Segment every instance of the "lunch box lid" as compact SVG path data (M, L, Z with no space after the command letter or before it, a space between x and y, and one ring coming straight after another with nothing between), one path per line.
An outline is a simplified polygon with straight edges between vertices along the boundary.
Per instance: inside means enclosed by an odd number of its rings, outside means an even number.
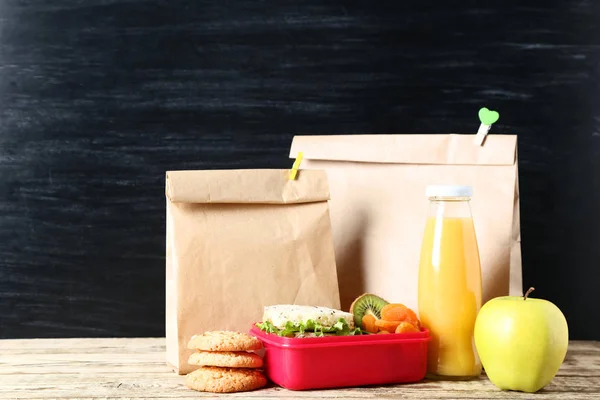
M375 345L380 344L384 345L396 343L426 342L430 340L430 336L429 331L425 329L419 332L401 333L353 335L313 337L301 338L294 338L284 337L262 331L254 324L249 333L271 346L289 348L322 347L348 346L351 345Z

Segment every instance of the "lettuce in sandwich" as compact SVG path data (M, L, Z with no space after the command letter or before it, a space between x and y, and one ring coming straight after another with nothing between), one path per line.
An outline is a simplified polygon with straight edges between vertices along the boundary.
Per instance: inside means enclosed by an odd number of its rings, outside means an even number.
M286 337L319 337L329 335L335 335L339 336L350 335L358 335L362 334L362 330L354 325L354 318L352 314L330 308L313 306L289 305L275 305L265 307L263 315L262 322L255 324L258 328L265 332Z

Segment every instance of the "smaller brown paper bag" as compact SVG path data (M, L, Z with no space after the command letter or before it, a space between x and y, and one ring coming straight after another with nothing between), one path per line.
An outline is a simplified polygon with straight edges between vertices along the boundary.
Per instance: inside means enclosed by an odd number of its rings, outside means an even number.
M190 336L210 330L231 330L247 332L254 322L260 321L264 306L278 304L316 305L335 308L340 308L340 302L328 203L330 193L325 171L300 171L294 180L289 180L289 170L217 170L213 171L171 171L166 174L166 360L179 374L186 374L197 368L186 363L192 350L186 349Z

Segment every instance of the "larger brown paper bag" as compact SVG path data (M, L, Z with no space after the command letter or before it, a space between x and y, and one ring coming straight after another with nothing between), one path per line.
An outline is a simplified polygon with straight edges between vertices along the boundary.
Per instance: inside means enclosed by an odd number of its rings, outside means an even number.
M295 180L289 180L287 170L223 170L219 171L180 171L166 172L166 237L166 339L167 361L179 374L185 374L196 368L186 363L191 352L186 346L191 336L210 330L232 330L247 332L254 322L260 321L264 306L279 304L319 305L339 309L340 303L328 205L329 191L326 173L322 171L300 171Z
M416 310L420 251L428 209L428 200L425 195L426 186L433 184L472 185L474 192L471 204L480 253L483 285L483 302L497 296L522 293L519 203L516 142L515 135L488 135L483 146L475 145L474 135L438 134L434 135L363 135L329 136L295 136L291 147L290 156L303 152L304 158L300 168L325 170L328 174L331 194L330 208L342 307L346 309L355 297L365 292L375 293L393 302L401 302Z

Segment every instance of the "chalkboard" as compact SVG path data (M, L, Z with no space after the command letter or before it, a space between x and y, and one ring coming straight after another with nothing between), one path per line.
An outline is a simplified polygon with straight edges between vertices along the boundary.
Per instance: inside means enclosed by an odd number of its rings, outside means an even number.
M0 337L164 336L165 171L170 169L289 168L287 153L294 134L409 133L472 133L478 129L477 111L482 105L500 111L501 117L491 132L518 134L524 286L536 286L535 296L553 300L567 315L572 339L600 339L599 295L600 181L600 2L567 0L482 2L464 1L200 1L87 0L26 1L6 0L0 6Z

